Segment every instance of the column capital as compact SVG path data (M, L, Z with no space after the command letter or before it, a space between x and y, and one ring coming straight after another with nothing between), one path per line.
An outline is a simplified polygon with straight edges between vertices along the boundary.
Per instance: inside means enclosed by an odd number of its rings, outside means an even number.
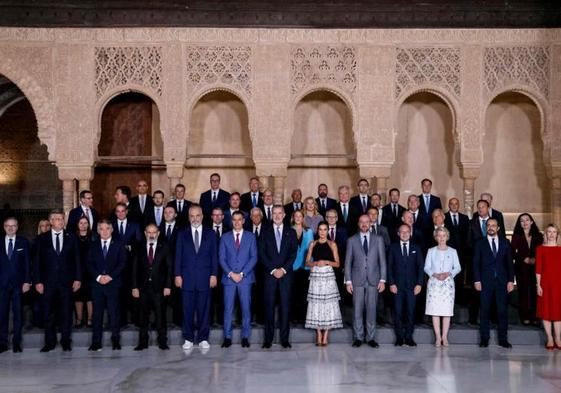
M281 161L261 161L255 162L256 176L260 177L273 176L277 177L278 176L282 176L286 177L288 172L287 168L288 164L285 160Z
M171 162L166 162L166 171L168 178L182 178L184 173L185 166L183 163Z
M60 162L56 164L58 171L58 176L61 181L79 179L91 181L94 176L94 166L90 163L70 163Z
M358 163L360 177L365 178L389 178L391 174L391 165L382 165L384 166L379 165L364 163Z
M479 177L480 173L480 166L476 165L471 165L461 164L459 165L460 171L460 175L462 179L476 179Z

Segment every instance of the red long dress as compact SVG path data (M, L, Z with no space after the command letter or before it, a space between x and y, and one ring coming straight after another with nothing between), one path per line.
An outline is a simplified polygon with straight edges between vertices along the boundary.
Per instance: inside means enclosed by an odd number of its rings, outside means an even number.
M537 314L539 318L549 321L561 321L561 247L557 246L550 247L548 246L539 246L536 250L536 262L535 266L536 274L541 274L541 279L540 284L543 290L543 294L537 298Z

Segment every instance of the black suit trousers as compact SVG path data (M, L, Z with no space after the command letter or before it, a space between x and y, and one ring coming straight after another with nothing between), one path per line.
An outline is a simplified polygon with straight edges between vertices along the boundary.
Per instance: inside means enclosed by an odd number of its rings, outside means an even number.
M153 311L155 316L155 322L159 343L167 343L166 308L166 299L163 295L163 289L159 291L154 290L151 286L147 286L144 288L140 289L139 308L139 343L147 344L149 336L148 332L150 316L151 311Z
M73 301L72 288L68 285L51 285L45 284L43 297L44 307L45 335L45 345L55 345L57 341L56 334L56 317L57 311L59 318L59 326L61 333L61 342L69 343L70 341L72 322L72 309Z
M280 335L281 343L289 342L289 320L291 296L292 284L292 272L289 272L280 279L276 278L268 272L265 272L264 287L265 317L265 329L264 342L271 343L274 337L275 321L275 313L277 297L278 295L279 303Z
M480 332L481 340L489 340L490 332L490 320L494 300L496 303L496 307L498 315L498 336L499 340L507 340L508 320L508 294L506 286L506 283L501 283L497 280L491 280L482 283L482 289L480 297Z
M92 343L102 345L103 317L106 305L108 313L110 326L112 335L111 336L112 341L118 341L120 338L119 303L119 288L107 286L94 285L92 289L93 309L92 328L93 326Z
M413 290L413 289L398 288L397 294L394 294L394 326L396 339L412 339L414 330L416 297Z

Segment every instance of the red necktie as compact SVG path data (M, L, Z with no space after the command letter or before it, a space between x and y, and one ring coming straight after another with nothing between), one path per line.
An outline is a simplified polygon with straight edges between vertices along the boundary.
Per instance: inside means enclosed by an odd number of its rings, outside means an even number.
M235 244L235 248L238 249L240 248L240 240L239 235L240 237L240 233L237 233L236 236Z
M153 243L150 243L149 247L148 258L149 264L152 265L154 260L154 254Z

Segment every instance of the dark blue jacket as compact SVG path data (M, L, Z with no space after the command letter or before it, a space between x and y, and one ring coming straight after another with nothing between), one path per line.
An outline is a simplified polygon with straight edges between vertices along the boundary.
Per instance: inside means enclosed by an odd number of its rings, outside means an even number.
M0 249L0 287L19 287L24 283L31 283L30 258L30 246L28 240L22 236L17 235L15 239L13 252L11 259L8 259L5 244L5 237L1 235Z
M424 275L424 261L422 251L420 247L410 241L409 244L408 256L404 257L402 254L401 241L394 243L390 246L387 271L388 279L388 285L396 285L398 290L403 289L411 290L417 285L423 285Z
M483 286L497 279L500 283L506 285L507 282L514 282L514 267L510 243L507 239L502 236L498 236L498 248L496 258L493 254L489 243L487 237L483 237L476 242L473 257L473 276L474 282L481 282Z
M218 249L215 231L202 227L199 251L196 254L191 226L180 231L177 238L174 269L174 275L182 277L183 281L182 290L187 291L197 290L201 291L210 289L210 276L218 276Z
M280 254L277 250L275 232L275 225L272 225L261 233L259 241L259 256L260 260L265 266L265 271L267 275L272 269L284 268L287 273L292 272L294 260L296 259L298 246L296 233L295 230L283 224L283 230L281 236L281 243Z
M92 243L89 250L87 260L87 269L92 279L91 283L92 287L120 287L122 282L121 272L125 266L127 259L126 251L122 242L112 237L108 249L108 253L106 258L103 257L102 240L99 238ZM99 275L108 275L112 278L111 282L105 285L100 284L96 280Z
M36 243L36 252L34 268L35 276L34 282L44 284L46 287L58 285L71 285L75 281L81 281L81 275L82 271L78 245L76 236L69 232L64 230L62 235L63 237L61 253L57 255L53 245L51 230L39 236Z

